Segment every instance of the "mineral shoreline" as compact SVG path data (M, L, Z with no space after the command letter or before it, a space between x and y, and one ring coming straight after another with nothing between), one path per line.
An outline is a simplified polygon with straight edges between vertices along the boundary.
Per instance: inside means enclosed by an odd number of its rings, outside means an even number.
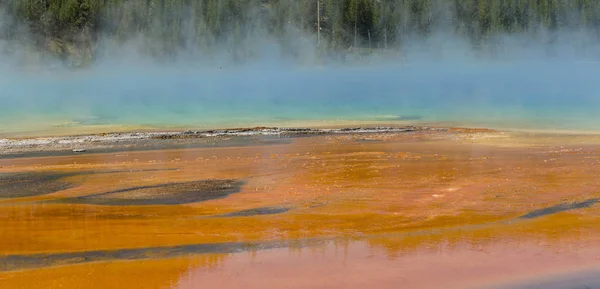
M136 132L89 134L69 136L22 138L10 138L0 139L0 158L39 156L46 154L52 156L64 154L119 151L124 149L131 150L201 147L208 146L247 145L258 139L268 142L270 140L276 143L286 138L320 135L391 133L434 132L446 132L449 128L411 126L396 127L386 126L371 127L317 128L289 128L267 127L242 128L209 130L190 130L170 132Z

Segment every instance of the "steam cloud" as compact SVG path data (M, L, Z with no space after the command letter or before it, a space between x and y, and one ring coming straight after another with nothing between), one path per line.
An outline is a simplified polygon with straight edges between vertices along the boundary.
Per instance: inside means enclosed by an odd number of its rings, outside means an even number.
M203 127L292 124L312 120L365 120L439 122L498 127L597 130L597 122L594 116L600 107L600 82L596 80L600 72L600 50L594 33L585 29L567 28L550 31L539 29L535 35L525 34L496 35L480 47L450 31L442 23L426 36L405 34L398 54L373 53L361 56L349 53L344 62L338 53L326 53L318 49L315 34L290 24L282 36L271 35L257 13L257 21L244 32L247 36L242 41L232 40L219 42L197 37L198 33L190 28L188 42L206 42L204 49L196 49L197 45L187 45L168 57L154 57L152 52L168 44L160 35L129 35L125 42L103 37L95 42L93 63L86 68L72 69L64 66L64 62L31 47L34 37L24 25L16 25L19 38L8 40L0 36L0 135L29 130L40 131L70 122L77 124L132 124L137 125ZM5 13L0 13L0 27L16 23Z

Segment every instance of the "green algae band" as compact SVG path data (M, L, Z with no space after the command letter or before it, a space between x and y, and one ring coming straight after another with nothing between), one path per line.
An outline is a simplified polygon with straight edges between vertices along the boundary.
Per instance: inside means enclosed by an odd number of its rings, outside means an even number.
M244 182L239 180L200 180L195 181L147 186L134 187L102 193L72 198L61 199L57 202L66 203L105 205L172 205L192 203L205 201L227 197L228 195L239 192Z

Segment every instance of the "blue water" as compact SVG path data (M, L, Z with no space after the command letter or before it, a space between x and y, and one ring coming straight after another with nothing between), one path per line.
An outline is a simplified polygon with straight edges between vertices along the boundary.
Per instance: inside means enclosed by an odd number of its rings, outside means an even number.
M0 132L17 132L33 125L39 130L66 122L94 125L138 125L158 127L179 126L194 128L227 126L272 125L297 121L385 121L408 120L418 123L441 123L506 128L588 130L600 131L600 64L570 61L521 62L474 62L470 63L446 61L442 63L410 63L399 65L308 67L258 64L240 68L228 67L205 69L147 66L143 67L133 66L94 68L83 71L0 71Z

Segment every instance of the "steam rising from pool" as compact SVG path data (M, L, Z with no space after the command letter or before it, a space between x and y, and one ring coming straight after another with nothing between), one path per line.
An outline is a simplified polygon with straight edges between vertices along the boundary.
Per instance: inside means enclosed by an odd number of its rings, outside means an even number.
M167 64L153 62L127 50L117 56L107 53L90 68L71 70L43 63L34 69L27 69L6 58L0 62L0 135L26 131L42 131L60 126L97 125L125 125L159 127L211 128L268 125L301 125L307 122L332 121L367 121L453 124L505 128L565 129L576 130L598 130L600 122L596 116L600 108L600 66L598 45L587 43L585 34L578 35L566 32L552 46L520 41L514 37L499 38L499 45L484 56L465 42L442 33L428 39L406 43L400 58L374 54L345 62L324 56L316 61L292 61L279 56L277 49L265 42L264 55L243 64L221 61L206 62L195 58L180 58Z

